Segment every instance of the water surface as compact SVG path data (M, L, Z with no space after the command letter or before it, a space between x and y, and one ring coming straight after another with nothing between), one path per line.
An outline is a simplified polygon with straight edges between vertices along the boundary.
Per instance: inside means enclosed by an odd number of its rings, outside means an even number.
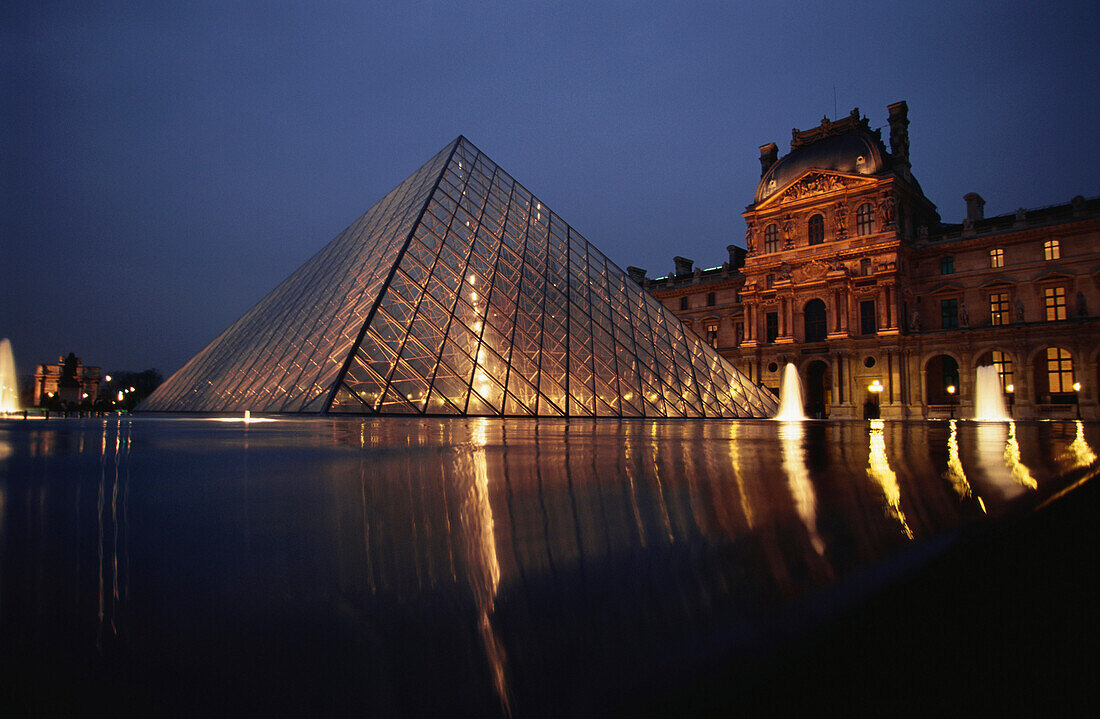
M12 705L60 714L92 706L117 714L177 715L574 716L615 711L687 686L696 673L767 647L775 638L827 620L830 612L951 542L965 528L1027 510L1097 468L1098 425L1075 423L677 421L673 420L319 419L252 423L146 417L100 420L0 421L0 631Z

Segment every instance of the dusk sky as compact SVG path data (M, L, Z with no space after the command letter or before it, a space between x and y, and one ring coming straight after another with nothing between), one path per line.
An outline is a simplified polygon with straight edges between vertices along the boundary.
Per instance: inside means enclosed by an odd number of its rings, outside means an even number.
M728 243L744 244L743 212L759 180L758 146L774 140L786 154L792 127L806 129L859 108L874 127L885 127L888 103L908 101L913 172L946 222L961 222L967 191L983 195L988 216L1100 195L1100 135L1095 128L1100 80L1100 5L1093 2L847 2L812 6L804 2L587 2L232 3L11 3L0 16L0 338L8 337L21 374L71 351L107 371L155 368L171 374L373 204L461 133L618 264L645 267L651 277L669 274L676 254L709 268L724 262Z

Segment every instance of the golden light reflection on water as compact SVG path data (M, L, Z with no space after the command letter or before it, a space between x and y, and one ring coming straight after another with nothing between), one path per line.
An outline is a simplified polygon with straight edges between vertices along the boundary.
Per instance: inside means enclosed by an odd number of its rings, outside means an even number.
M959 452L958 433L958 421L952 418L949 422L949 433L947 445L948 453L948 462L947 469L943 476L950 484L961 499L966 499L972 495L972 490L963 468Z
M1008 421L1008 437L1004 449L1003 458L1011 473L1013 479L1020 485L1029 489L1036 489L1038 484L1028 468L1021 460L1020 446L1017 438L1015 421Z
M782 450L782 465L797 512L809 534L812 545L819 555L824 555L826 545L818 532L816 498L806 463L805 451L802 445L804 430L802 421L782 421L779 426L779 434Z
M510 704L506 672L506 652L491 621L501 576L497 553L493 512L490 500L489 476L486 456L488 419L473 420L471 431L472 449L469 456L473 466L473 477L462 500L459 516L462 523L462 535L469 543L469 583L473 590L479 613L478 628L496 692L505 715L510 715ZM457 477L461 478L465 472L460 456Z
M1072 463L1074 468L1085 467L1090 465L1097 461L1097 456L1085 439L1084 434L1084 423L1079 420L1075 422L1075 437L1062 457L1067 459Z
M909 539L913 539L914 535L908 524L904 512L900 509L901 492L897 477L890 466L886 453L884 431L884 421L880 419L870 420L869 444L869 464L867 470L868 476L880 486L884 494L891 513L899 522L905 534Z

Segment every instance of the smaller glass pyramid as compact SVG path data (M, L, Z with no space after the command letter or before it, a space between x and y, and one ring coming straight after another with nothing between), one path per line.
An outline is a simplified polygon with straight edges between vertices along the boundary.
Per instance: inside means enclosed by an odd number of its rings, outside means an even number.
M579 234L461 136L380 201L164 383L139 407L143 412L233 412L625 417L767 417L777 409L775 397L756 387Z

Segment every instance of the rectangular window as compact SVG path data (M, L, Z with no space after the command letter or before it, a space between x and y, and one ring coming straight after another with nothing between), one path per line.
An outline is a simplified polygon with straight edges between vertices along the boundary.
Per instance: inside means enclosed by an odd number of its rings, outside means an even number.
M1044 259L1048 261L1052 260L1056 260L1060 258L1060 240L1048 240L1044 242Z
M873 335L877 334L877 327L876 304L874 300L860 301L860 314L861 334L866 335Z
M994 293L990 295L990 324L994 326L1005 325L1010 323L1009 297L1008 293Z
M1014 392L1013 365L1011 358L1000 351L994 350L991 354L993 366L997 369L1001 382L1002 391L1009 392L1009 388L1012 387Z
M954 258L951 256L945 256L940 259L940 271L941 275L945 275L954 273Z
M1068 351L1058 347L1048 347L1047 352L1047 366L1049 390L1051 394L1061 394L1073 392L1074 379L1073 374L1072 357Z
M680 298L680 310L689 310L689 298L686 296Z
M718 332L719 326L717 322L709 322L705 325L706 341L710 346L716 349L718 348Z
M860 264L860 276L870 276L872 268L872 261L868 258L862 258Z
M958 327L958 299L949 299L941 300L941 329L954 329Z
M739 346L743 343L744 339L744 323L737 323L735 326L735 340L737 345Z
M1044 288L1044 294L1046 317L1046 321L1055 321L1067 319L1066 295L1066 291L1064 287Z
M774 274L768 274L765 279L766 281L766 288L772 288L774 285L774 281L775 277Z
M778 327L778 312L769 312L765 314L766 326L766 343L769 344L774 343L778 337L779 330Z
M707 293L706 302L707 306L714 306L716 303L716 293L714 292Z
M1001 248L990 249L989 256L990 254L990 268L1004 268L1004 250Z

